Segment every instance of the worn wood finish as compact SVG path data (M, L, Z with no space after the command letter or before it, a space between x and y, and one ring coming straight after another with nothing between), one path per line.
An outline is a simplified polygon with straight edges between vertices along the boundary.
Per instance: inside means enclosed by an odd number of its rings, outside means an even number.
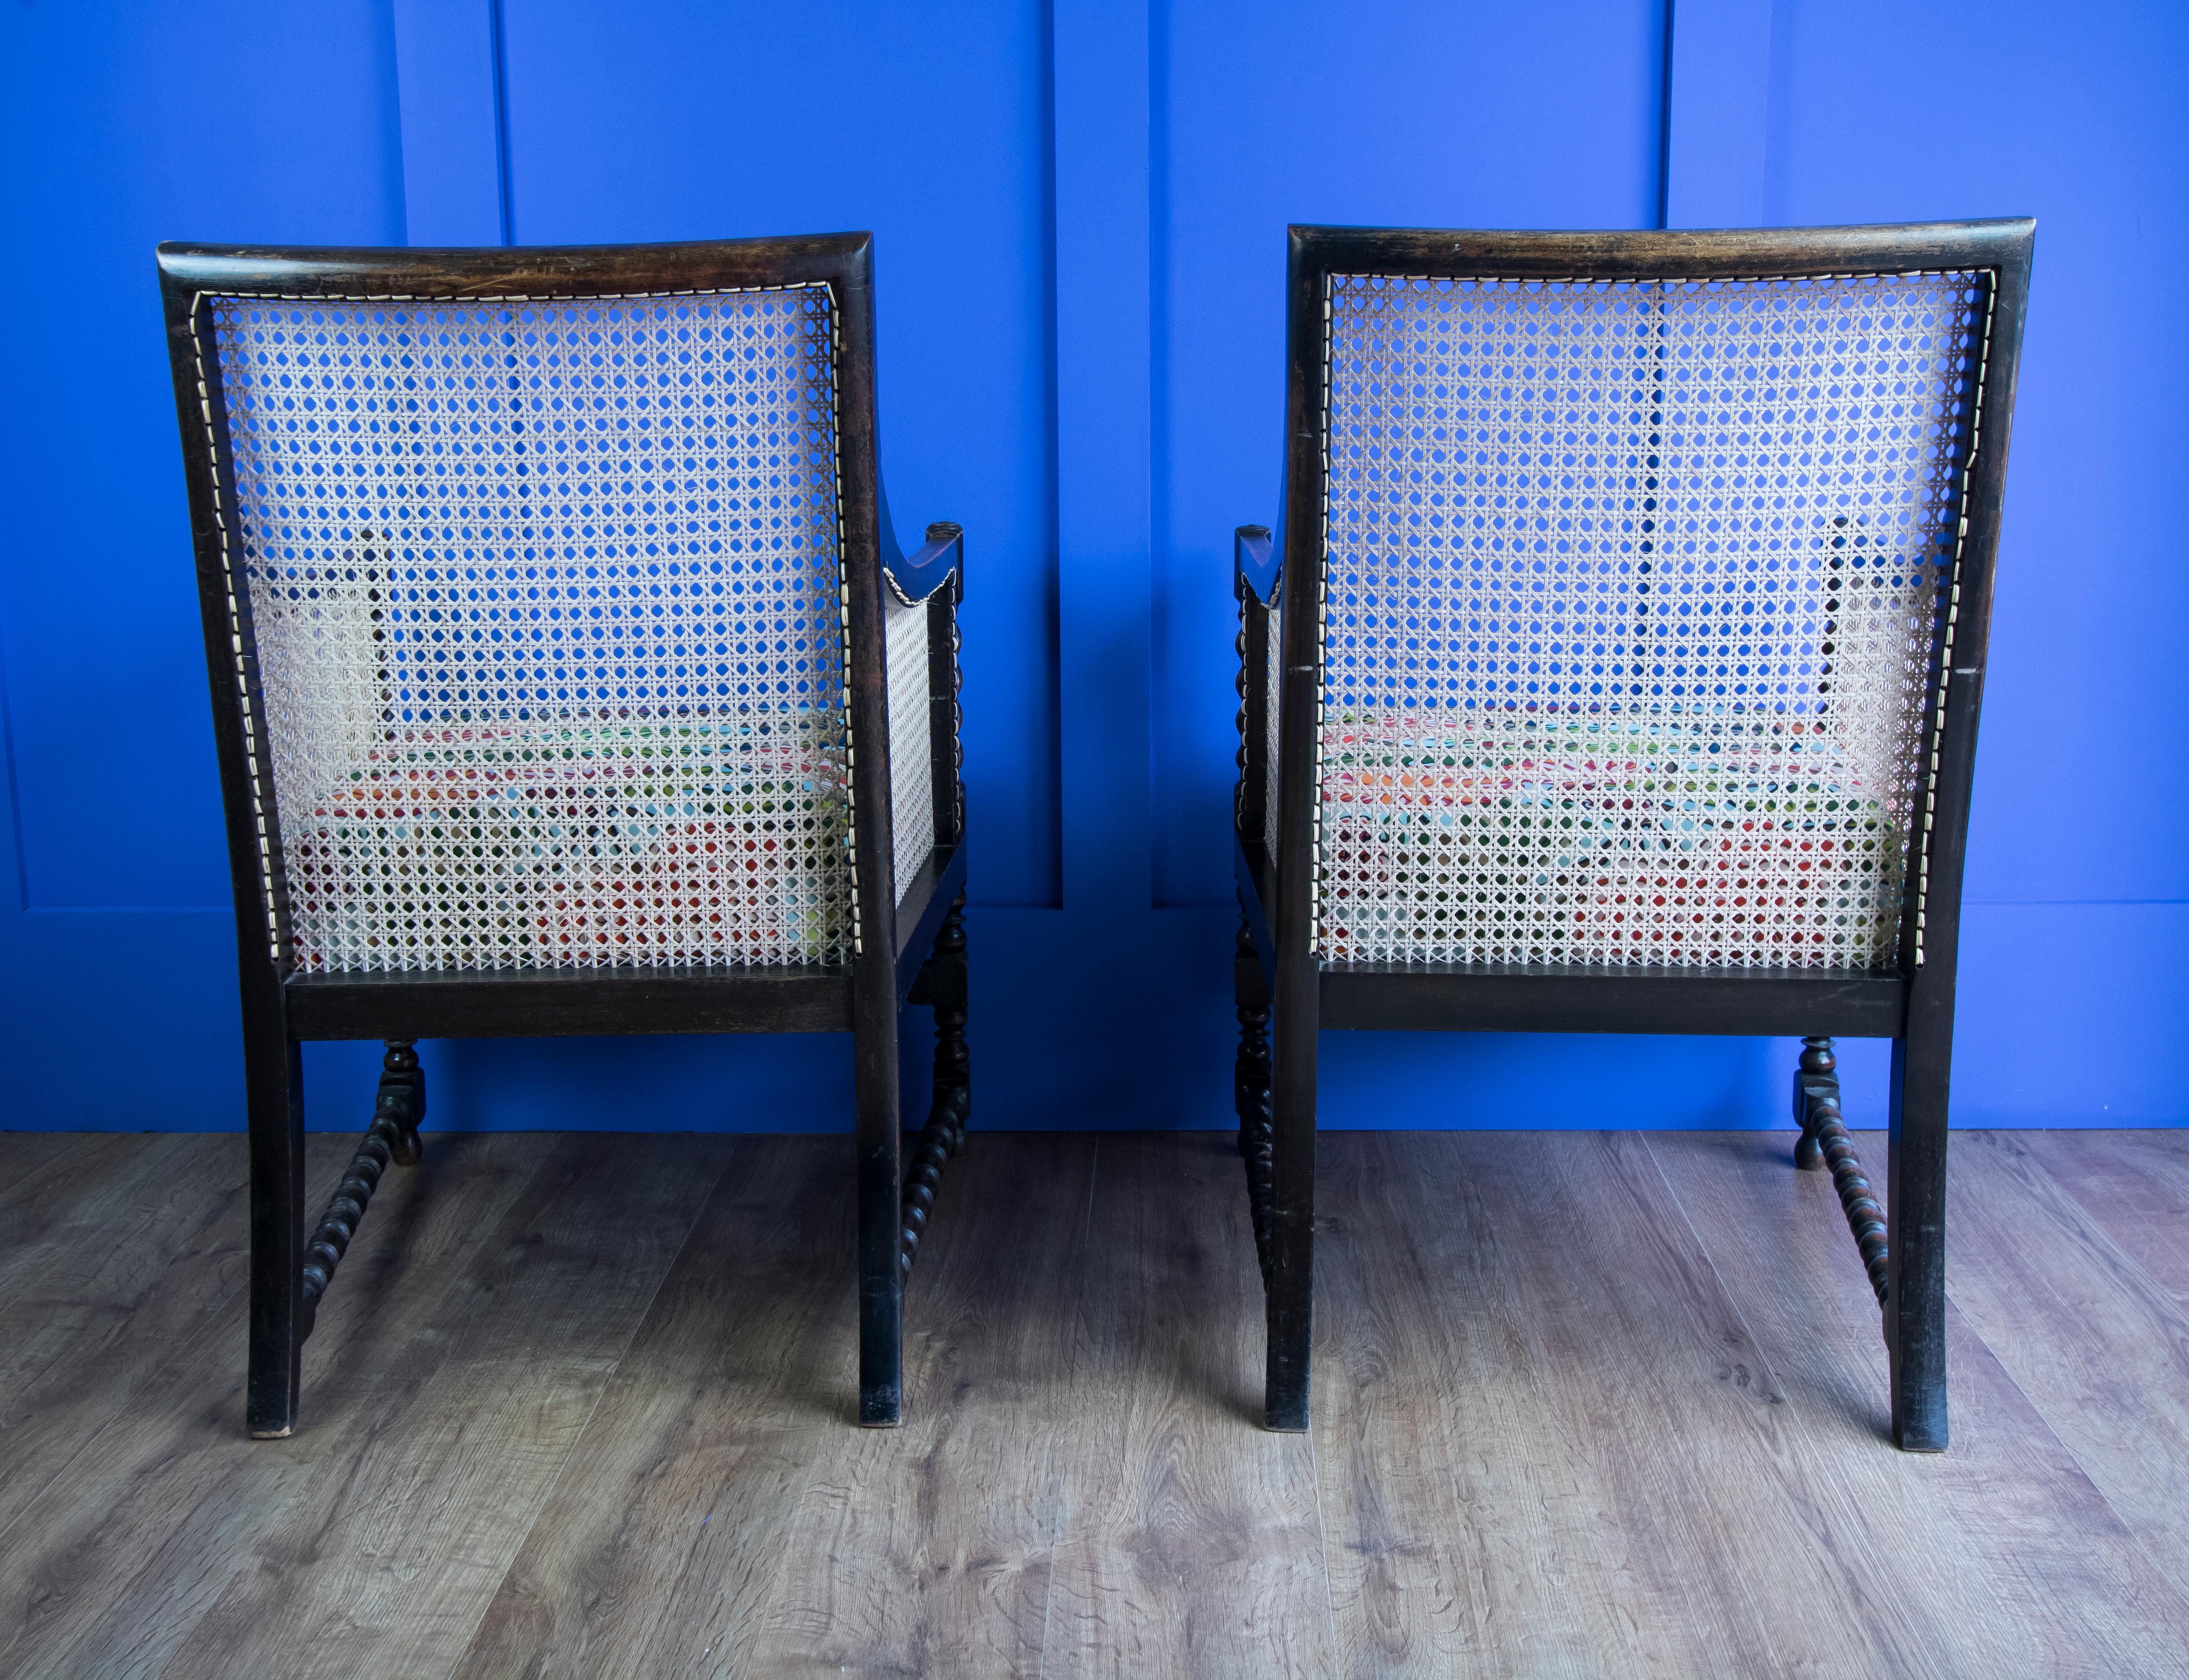
M246 1194L244 1140L171 1136L0 1147L42 1185L34 1218L0 1225L0 1355L35 1348L33 1381L5 1394L0 1456L39 1441L34 1488L0 1459L0 1672L26 1677L137 1674L1066 1675L1941 1676L2172 1674L2189 1639L2189 1431L2167 1231L2189 1177L2189 1134L1960 1134L1948 1334L1958 1389L1955 1451L1936 1460L1883 1454L1885 1349L1822 1176L1788 1168L1794 1134L1335 1134L1323 1140L1316 1409L1309 1439L1242 1428L1260 1400L1255 1279L1230 1130L1174 1136L987 1135L946 1180L921 1266L902 1430L849 1429L854 1283L838 1256L856 1217L846 1137L434 1137L433 1173L387 1178L306 1353L310 1426L287 1441L252 1445L232 1430L246 1303L232 1209ZM352 1139L308 1139L313 1189L340 1177Z
M1235 585L1247 629L1273 597L1282 617L1278 808L1273 858L1244 795L1266 752L1242 708L1235 864L1249 923L1269 922L1263 953L1276 1007L1268 1413L1273 1428L1304 1426L1310 1383L1315 1038L1318 1029L1697 1032L1887 1037L1893 1041L1888 1248L1865 1256L1881 1265L1896 1444L1907 1451L1942 1451L1947 1444L1944 1236L1946 1132L1963 859L2015 389L2035 223L2009 219L1889 226L1700 231L1518 232L1293 226L1288 245L1283 536L1267 552L1259 527L1235 532ZM1967 470L1953 579L1931 629L1930 778L1920 847L1908 870L1896 966L1875 975L1762 970L1592 970L1578 965L1323 964L1311 936L1318 865L1316 751L1323 681L1321 614L1326 564L1325 342L1331 278L1348 274L1549 280L1722 280L1944 270L1968 271L1988 292L1983 342L1962 425ZM1242 688L1254 660L1242 634Z
M1291 229L1292 246L1304 268L1315 274L1360 274L1528 279L1739 278L2008 267L2027 260L2030 220L2010 217L1991 220L1779 229L1548 231L1404 229L1300 225Z
M433 973L317 974L292 976L283 987L288 1017L299 1038L308 1039L540 1036L851 1030L850 973L843 968L786 964L772 970L678 968Z
M900 992L908 992L933 944L934 938L953 902L963 895L967 860L962 846L933 851L914 875L897 910Z
M904 1191L897 1112L897 1005L919 964L936 931L965 876L955 626L964 552L959 527L938 522L909 560L900 550L880 478L871 239L857 233L671 245L513 249L377 249L163 245L157 253L187 484L235 908L253 1168L252 1307L246 1424L252 1435L279 1439L297 1428L303 1340L392 1149L405 1146L404 1128L376 1122L308 1246L303 1226L301 1043L314 1038L851 1031L863 1205L857 1237L866 1421L897 1422L902 1338L897 1208ZM845 553L846 711L852 794L853 951L847 966L708 967L303 975L294 971L278 803L252 780L269 738L247 582L228 545L240 518L211 302L217 295L499 300L640 296L815 283L827 285L834 311L838 516ZM936 846L914 882L900 931L896 902L883 592L911 587L928 602Z
M1745 1036L1789 1036L1824 1031L1836 1036L1893 1037L1903 1018L1907 987L1899 978L1791 970L1726 970L1527 964L1428 964L1324 963L1319 969L1322 1023L1326 1028L1427 1031L1679 1032Z
M930 548L939 551L933 565L948 564L951 569L946 585L938 586L928 600L928 650L930 687L930 788L933 791L935 843L939 851L956 847L964 836L961 689L958 611L964 595L963 529L953 522L934 522L926 528Z
M868 253L871 236L863 231L741 240L633 245L515 247L301 247L170 243L160 247L162 275L189 292L265 292L408 297L506 298L626 294L678 291L699 285L723 288L833 281Z

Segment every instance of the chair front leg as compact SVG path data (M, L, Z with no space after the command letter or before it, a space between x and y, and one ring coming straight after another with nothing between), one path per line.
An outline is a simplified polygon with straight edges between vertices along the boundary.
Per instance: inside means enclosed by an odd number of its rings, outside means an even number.
M1269 1259L1265 1281L1268 1336L1265 1422L1272 1431L1304 1431L1309 1427L1309 1409L1316 1115L1316 1015L1312 1000L1316 976L1312 967L1303 965L1300 976L1280 971L1273 1058ZM1288 1010L1287 981L1307 995Z
M250 1173L250 1264L246 1429L253 1438L276 1439L291 1435L297 1421L305 1308L302 1295L305 1187L301 1047L289 1033L277 994L255 1007L246 995L244 1031Z
M1235 999L1241 1036L1235 1064L1235 1108L1238 1121L1238 1148L1243 1160L1252 1226L1259 1267L1266 1289L1270 1275L1274 1141L1271 1100L1272 1066L1268 1029L1270 1015L1264 980L1248 922L1243 912L1235 951Z
M865 1427L897 1427L902 1421L902 1303L901 1225L902 1154L894 964L876 985L874 976L854 972L854 1074L857 1161L857 1267L859 1283L859 1423ZM887 959L870 952L860 964L880 964Z
M1884 1328L1891 1362L1892 1439L1897 1446L1910 1451L1943 1451L1949 1439L1946 1364L1944 1241L1949 1082L1951 1047L1950 1020L1934 1027L1912 1010L1909 1032L1894 1042L1892 1061L1893 1101L1888 1168L1890 1253Z

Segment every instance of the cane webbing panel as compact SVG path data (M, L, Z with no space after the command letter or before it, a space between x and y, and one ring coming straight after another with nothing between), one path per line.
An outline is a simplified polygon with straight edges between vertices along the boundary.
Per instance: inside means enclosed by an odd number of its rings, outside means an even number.
M1524 282L1337 276L1329 281L1317 949L1331 959L1881 967L1895 961L1909 841L1925 811L1935 644L1953 569L1988 297L1986 276L1952 274L1707 282Z
M895 865L894 897L902 903L909 884L935 846L929 658L929 608L925 604L907 605L885 587L892 831Z
M231 552L254 626L296 966L305 971L841 962L852 942L831 295L819 286L652 297L485 301L212 300L236 496Z

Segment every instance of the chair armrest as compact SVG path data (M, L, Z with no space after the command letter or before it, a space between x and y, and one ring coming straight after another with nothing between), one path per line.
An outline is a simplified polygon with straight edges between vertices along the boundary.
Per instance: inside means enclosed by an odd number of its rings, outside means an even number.
M1235 530L1235 574L1237 588L1252 593L1254 598L1265 607L1275 606L1281 574L1281 557L1276 547L1270 529L1258 525L1242 525Z
M908 557L900 548L885 494L880 497L880 546L885 591L883 599L895 890L901 904L934 849L955 850L963 840L963 802L957 658L957 608L963 597L964 542L960 526L946 521L929 524L924 544Z
M963 553L962 527L952 522L936 522L927 525L925 543L909 557L902 553L884 492L880 499L880 543L883 573L887 584L900 602L908 607L922 603L953 577L959 579L954 599L963 599Z

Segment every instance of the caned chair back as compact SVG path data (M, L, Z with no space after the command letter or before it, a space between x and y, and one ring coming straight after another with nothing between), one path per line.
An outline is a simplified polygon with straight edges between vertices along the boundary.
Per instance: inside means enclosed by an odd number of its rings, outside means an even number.
M856 939L840 298L829 281L590 291L582 281L523 296L381 296L208 291L190 318L221 502L223 579L236 625L245 757L261 824L269 938L301 971L845 963ZM927 611L883 590L898 891L933 844Z
M1318 497L1291 497L1281 616L1311 615L1298 633L1270 614L1260 673L1279 670L1286 634L1316 672L1310 800L1313 951L1327 962L1731 966L1877 971L1920 962L1928 834L1963 574L1997 276L1989 269L1891 262L1850 271L1729 273L1724 250L1687 274L1661 250L1642 274L1585 263L1562 273L1541 244L1519 271L1457 261L1443 272L1332 263L1317 277L1321 320L1294 330L1295 360L1316 339L1301 430L1315 439ZM1261 829L1278 851L1279 704L1253 706L1269 734Z

